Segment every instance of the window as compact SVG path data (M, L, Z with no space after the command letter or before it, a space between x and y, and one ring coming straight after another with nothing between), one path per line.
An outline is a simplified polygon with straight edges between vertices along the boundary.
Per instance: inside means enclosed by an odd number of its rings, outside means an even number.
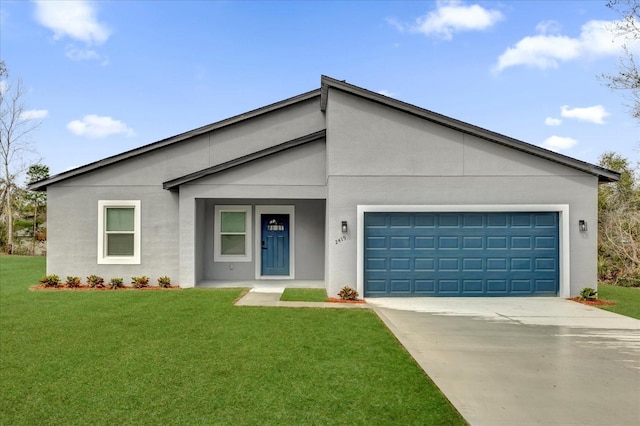
M140 264L140 201L134 200L99 200L98 205L98 264Z
M233 262L251 262L251 206L215 206L214 233L214 261Z

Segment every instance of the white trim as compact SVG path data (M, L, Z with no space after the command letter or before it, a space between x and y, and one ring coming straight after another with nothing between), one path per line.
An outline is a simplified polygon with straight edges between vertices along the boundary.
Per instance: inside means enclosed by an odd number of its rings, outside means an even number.
M252 237L252 229L251 225L252 205L215 205L214 214L214 262L252 262L252 256L251 245ZM245 255L223 255L221 252L221 221L220 217L222 212L241 212L245 213Z
M280 280L295 279L295 205L255 205L255 232L256 236L255 241L255 280ZM261 216L264 214L289 214L289 275L283 276L263 276L261 273L261 254L262 250L261 231Z
M97 250L97 264L141 264L141 204L140 200L98 200L98 227ZM107 256L106 250L105 227L106 222L105 213L107 208L117 208L119 207L129 208L134 207L134 252L133 256Z
M513 205L506 204L502 205L357 205L357 212L357 262L357 290L360 294L364 294L363 282L364 276L363 270L364 266L364 212L458 212L463 213L472 212L559 212L559 286L558 297L566 298L570 297L570 254L569 213L569 205L563 204L519 204Z

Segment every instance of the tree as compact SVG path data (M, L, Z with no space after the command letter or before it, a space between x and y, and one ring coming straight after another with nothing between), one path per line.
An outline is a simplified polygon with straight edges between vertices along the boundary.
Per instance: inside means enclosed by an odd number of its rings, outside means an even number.
M614 31L616 38L622 38L624 42L623 46L624 52L620 60L618 74L603 74L601 77L608 81L606 84L610 89L626 91L631 102L629 106L633 117L640 121L640 74L632 51L629 45L640 43L640 0L611 0L607 3L607 7L617 12L621 15L622 19L615 24Z
M16 179L27 169L25 162L25 155L34 152L29 135L41 124L32 119L27 112L26 106L23 100L26 93L20 80L13 82L8 81L8 74L5 62L0 62L0 76L5 78L0 85L0 186L2 193L0 197L0 216L3 217L7 235L7 252L11 254L13 246L13 202L19 188L16 183Z
M600 158L599 164L606 168L618 171L622 176L618 182L611 183L599 186L598 211L599 216L598 239L598 266L600 279L619 284L626 284L640 286L640 182L636 172L627 159L613 152L606 152Z
M36 243L38 239L38 224L39 220L38 215L43 211L46 206L46 192L29 191L26 196L26 200L31 206L33 210L32 241L31 254L36 255ZM27 184L30 184L48 177L49 175L49 167L41 164L35 164L30 166L27 175Z

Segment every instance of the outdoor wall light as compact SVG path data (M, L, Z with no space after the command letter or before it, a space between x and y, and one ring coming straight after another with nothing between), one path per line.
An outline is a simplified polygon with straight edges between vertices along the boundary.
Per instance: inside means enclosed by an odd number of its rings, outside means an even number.
M588 230L587 223L585 220L579 220L579 231L581 232L585 232Z
M342 233L346 233L348 232L348 228L347 221L342 221L341 226Z

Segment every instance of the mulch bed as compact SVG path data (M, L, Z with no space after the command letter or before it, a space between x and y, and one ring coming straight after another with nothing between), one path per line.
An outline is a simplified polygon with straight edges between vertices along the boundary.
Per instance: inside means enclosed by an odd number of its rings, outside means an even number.
M601 300L599 299L583 299L580 297L575 297L567 299L573 301L587 305L594 306L612 306L617 304L614 302Z
M165 288L158 286L151 286L139 288L128 286L124 286L116 289L112 289L108 287L101 288L89 287L85 285L82 285L78 287L69 287L65 286L53 287L46 287L42 285L34 285L28 288L33 291L104 291L137 290L147 291L152 290L177 290L182 289L178 286L172 286Z
M345 303L362 304L366 303L365 301L361 299L351 300L347 300L339 298L329 298L325 301L333 303Z

